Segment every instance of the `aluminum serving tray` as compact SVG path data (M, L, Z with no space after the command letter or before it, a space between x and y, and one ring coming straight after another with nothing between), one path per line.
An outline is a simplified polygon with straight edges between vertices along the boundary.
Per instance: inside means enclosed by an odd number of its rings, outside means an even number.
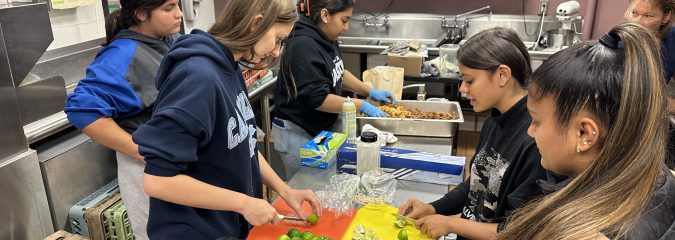
M369 124L380 130L390 132L396 135L419 136L442 137L454 137L458 129L460 123L464 122L464 118L459 103L454 101L428 101L406 100L398 100L395 104L412 109L418 109L423 112L437 112L454 113L458 118L454 120L413 119L393 118L365 117L356 117L357 123L360 130L365 124Z

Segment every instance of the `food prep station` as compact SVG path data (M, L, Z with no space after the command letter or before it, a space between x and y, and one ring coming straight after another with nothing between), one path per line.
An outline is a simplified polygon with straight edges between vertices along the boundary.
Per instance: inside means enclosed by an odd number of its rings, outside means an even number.
M66 94L71 91L84 74L84 70L100 49L100 39L80 43L72 46L46 51L52 39L47 3L16 3L12 5L0 5L0 103L0 146L0 178L3 182L0 192L0 202L9 207L0 210L0 218L9 219L9 224L0 225L0 238L11 235L23 239L40 239L60 229L70 230L72 224L68 218L68 208L114 179L117 171L114 152L99 145L70 125L63 110ZM451 101L404 100L398 101L399 105L423 111L452 113L457 117L453 120L409 119L357 117L359 128L369 124L383 131L393 132L398 138L398 142L386 146L452 156L456 154L459 125L465 120L458 90L461 78L442 76L438 77L405 77L405 84L426 84L429 96L445 98ZM369 16L356 14L352 19L365 19L351 25L350 30L339 40L346 68L355 73L385 64L385 56L379 54L395 41L418 39L429 46L429 57L439 56L439 48L431 45L447 30L453 16L425 14L388 14L386 19L364 20ZM540 23L545 30L561 28L561 22L554 17L525 16L474 13L463 16L470 23L464 26L464 39L490 26L510 26L517 30L528 46L534 44L535 39L523 33L522 23L534 30ZM275 161L271 132L271 114L274 110L272 93L277 80L272 76L248 91L251 102L256 103L260 129L265 133L259 146L268 161ZM448 186L428 183L399 180L392 205L399 206L412 196L428 203L448 192ZM337 172L335 163L327 169L303 167L293 176L286 176L290 187L321 190ZM555 52L537 48L530 51L535 66ZM580 31L582 19L574 19L576 30ZM416 93L412 90L406 96L410 96Z

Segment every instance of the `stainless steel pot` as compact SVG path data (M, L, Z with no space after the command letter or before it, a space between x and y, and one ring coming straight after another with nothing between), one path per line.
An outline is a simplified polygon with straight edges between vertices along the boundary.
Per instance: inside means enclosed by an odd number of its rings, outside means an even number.
M547 35L546 44L547 48L554 49L561 49L564 47L573 45L575 34L574 30L564 29L553 29L547 31Z

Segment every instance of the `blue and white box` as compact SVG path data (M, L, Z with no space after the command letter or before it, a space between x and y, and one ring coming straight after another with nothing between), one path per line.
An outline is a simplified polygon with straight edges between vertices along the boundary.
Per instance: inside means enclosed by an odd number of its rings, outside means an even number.
M466 157L454 156L403 149L386 147L382 147L380 153L381 159L380 166L382 171L393 173L397 179L446 185L457 185L463 181L463 174ZM337 165L337 172L356 174L356 146L353 144L345 144L338 150Z
M325 169L333 163L338 150L346 140L346 134L327 131L322 131L300 149L301 165Z

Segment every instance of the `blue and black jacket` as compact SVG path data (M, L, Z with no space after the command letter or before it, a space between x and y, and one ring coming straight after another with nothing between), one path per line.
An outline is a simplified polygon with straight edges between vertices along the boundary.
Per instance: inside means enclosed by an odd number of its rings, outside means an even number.
M100 118L112 118L126 131L130 133L136 130L139 125L149 119L158 94L155 84L155 76L163 57L168 51L173 42L174 36L160 40L148 37L137 32L125 29L119 32L110 44L104 47L97 55L93 62L87 67L85 76L78 84L73 93L67 97L65 110L69 121L80 130Z

